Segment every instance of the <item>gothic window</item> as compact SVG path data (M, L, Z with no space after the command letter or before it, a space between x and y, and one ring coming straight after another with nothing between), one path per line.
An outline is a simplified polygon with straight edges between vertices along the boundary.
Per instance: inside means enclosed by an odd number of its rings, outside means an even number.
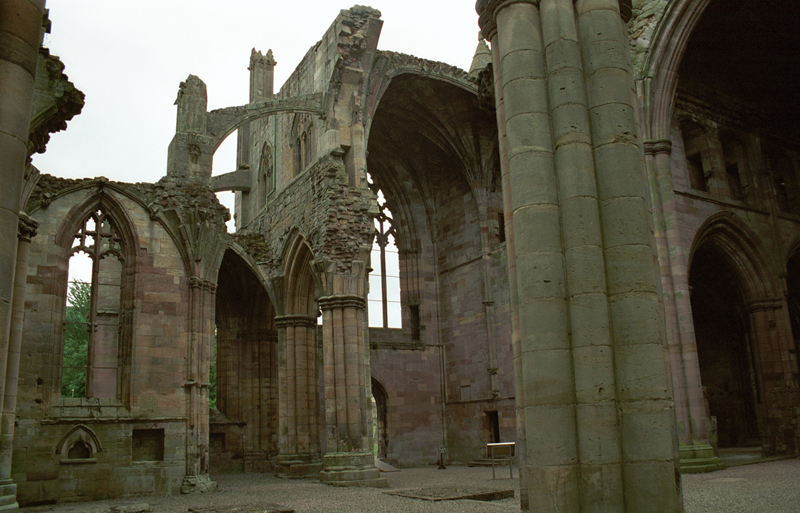
M311 164L314 153L314 145L313 122L311 116L305 113L299 113L295 115L292 125L291 134L292 147L293 173L295 176L302 172Z
M399 255L395 240L396 233L391 212L387 209L386 200L382 192L379 188L376 193L378 197L379 212L375 219L375 238L371 255L371 265L373 270L370 276L370 288L368 297L369 327L396 328L402 328L401 313ZM371 185L371 177L367 177Z
M293 167L295 176L299 174L303 170L302 163L302 156L301 139L299 138L294 142L293 155Z
M62 358L61 393L62 397L99 397L116 398L118 394L118 375L120 340L121 288L124 258L123 242L112 219L101 209L97 209L86 217L74 235L70 253Z

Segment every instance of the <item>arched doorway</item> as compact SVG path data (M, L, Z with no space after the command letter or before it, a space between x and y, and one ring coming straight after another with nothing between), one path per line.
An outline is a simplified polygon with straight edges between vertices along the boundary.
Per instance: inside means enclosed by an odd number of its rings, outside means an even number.
M757 416L758 391L751 345L749 318L744 295L735 271L721 252L711 244L703 244L695 253L692 260L690 275L691 301L701 378L710 413L716 419L719 447L756 446L760 444Z
M371 380L372 386L372 393L375 400L375 414L377 426L376 440L377 448L377 458L386 458L389 441L388 434L388 417L387 413L388 409L388 396L386 391L382 384L373 377Z

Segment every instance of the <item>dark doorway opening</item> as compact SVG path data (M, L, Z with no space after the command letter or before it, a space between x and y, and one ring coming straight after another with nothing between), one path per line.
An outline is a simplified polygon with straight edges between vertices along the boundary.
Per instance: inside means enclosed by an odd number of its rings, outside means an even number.
M376 441L378 449L377 454L377 458L387 458L388 440L387 417L387 394L385 388L376 380L372 377L372 391L375 401L377 426Z
M736 279L735 274L724 255L712 247L701 247L696 251L691 264L690 284L692 292L691 300L702 385L707 389L707 398L711 415L716 418L719 447L743 447L760 445L760 441L756 409L759 400L749 337L749 321L742 292Z

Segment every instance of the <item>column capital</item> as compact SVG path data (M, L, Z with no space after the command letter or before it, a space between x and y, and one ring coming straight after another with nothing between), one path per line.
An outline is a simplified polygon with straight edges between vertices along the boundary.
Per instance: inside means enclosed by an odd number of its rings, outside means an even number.
M318 304L321 310L328 310L338 308L349 308L364 309L366 306L366 301L363 297L356 295L335 295L333 296L326 296L318 299Z
M215 293L217 288L217 284L199 277L194 276L189 278L189 284L191 288L196 289L201 289L206 290L212 293Z
M291 314L287 315L279 316L274 317L277 328L296 327L317 327L317 319L314 317L309 315L295 314Z
M39 224L37 221L23 212L19 212L18 238L22 241L30 243L32 239L36 235Z
M492 41L497 32L496 16L499 11L510 5L520 3L528 3L538 8L540 0L478 0L476 3L476 11L479 15L479 26L483 35L488 41Z
M672 146L672 141L668 139L661 139L659 140L648 140L644 141L644 151L646 155L671 154Z

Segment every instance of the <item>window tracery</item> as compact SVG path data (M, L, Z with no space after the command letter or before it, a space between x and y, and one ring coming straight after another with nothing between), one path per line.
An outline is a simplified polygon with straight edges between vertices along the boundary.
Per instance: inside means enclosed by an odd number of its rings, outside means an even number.
M62 353L61 384L61 397L99 397L116 398L118 394L118 384L121 300L124 256L123 240L118 231L115 222L99 207L86 217L74 235L69 254L69 272L64 324L64 341Z
M375 186L370 175L367 175L368 183L378 197L379 212L374 221L375 229L375 236L371 256L371 265L373 270L370 276L370 286L368 298L369 322L369 327L394 328L402 328L399 252L396 243L396 229L391 211L387 208L387 203L382 191Z

